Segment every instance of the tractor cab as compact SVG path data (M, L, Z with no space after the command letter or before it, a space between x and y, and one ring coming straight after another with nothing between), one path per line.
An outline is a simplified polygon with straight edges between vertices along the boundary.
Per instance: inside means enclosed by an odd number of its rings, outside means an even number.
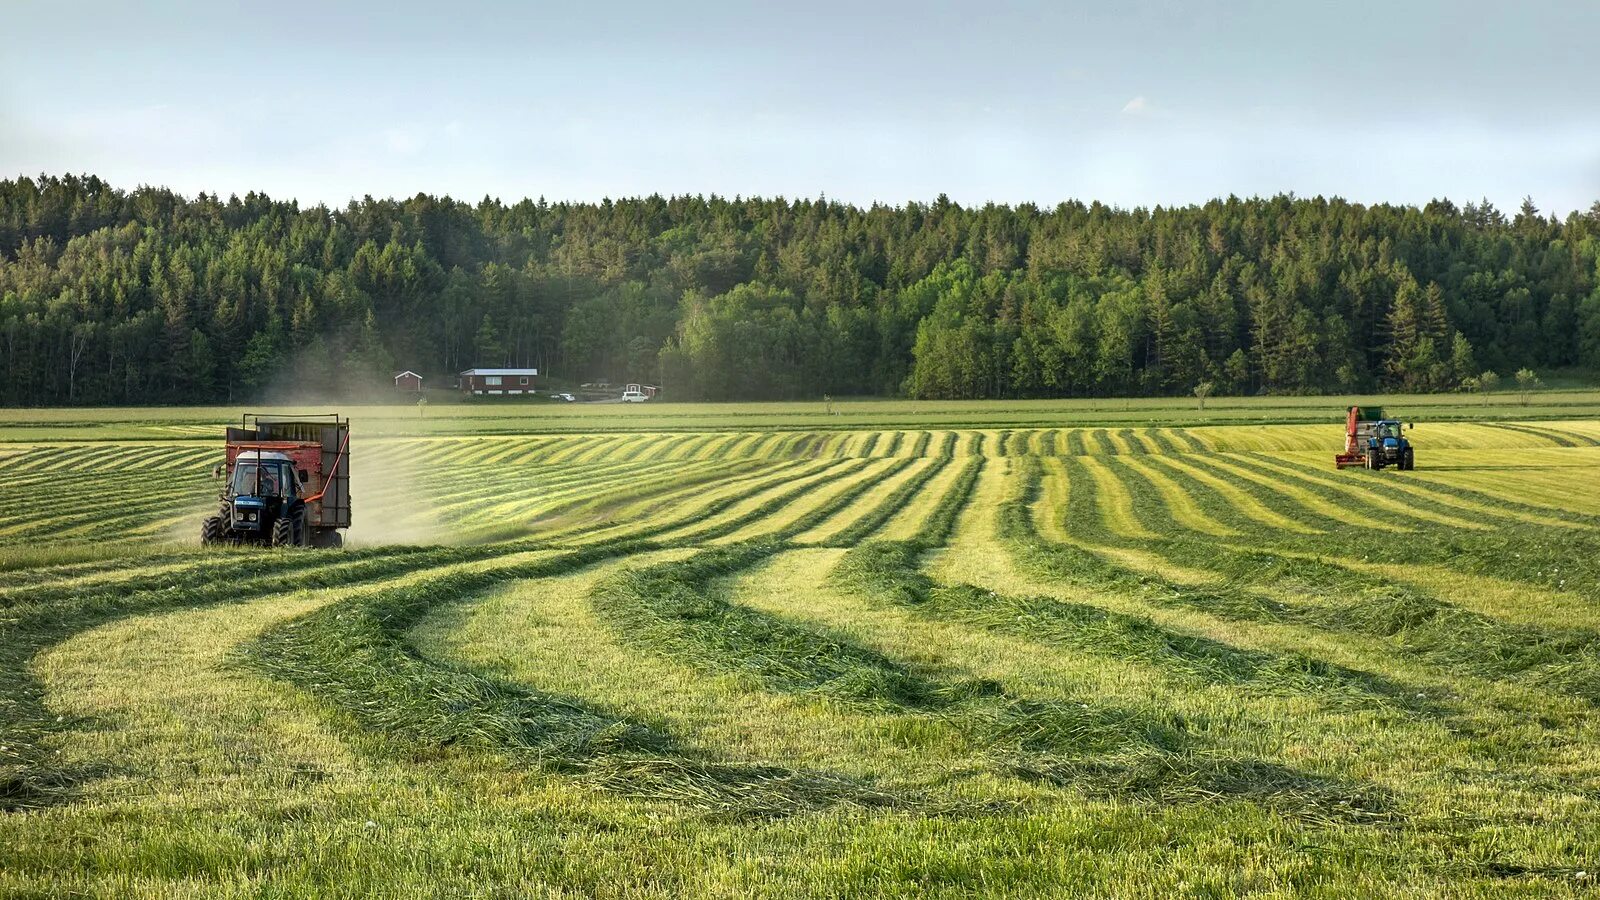
M223 498L233 530L257 537L271 536L280 519L290 522L292 526L299 521L304 504L299 490L301 479L291 458L282 452L248 450L237 455Z
M1413 452L1408 440L1403 435L1404 425L1400 420L1384 419L1373 423L1367 442L1364 462L1367 468L1376 469L1393 466L1405 471L1413 468Z

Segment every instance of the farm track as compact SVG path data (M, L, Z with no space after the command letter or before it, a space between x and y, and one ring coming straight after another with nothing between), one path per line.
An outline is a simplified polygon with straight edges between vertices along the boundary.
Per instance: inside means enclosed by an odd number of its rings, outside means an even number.
M1430 426L1440 437L1415 473L1335 472L1327 462L1327 428L1103 427L666 432L374 441L375 476L357 492L357 509L435 529L449 544L355 546L341 553L193 549L169 537L215 499L213 445L157 445L130 471L98 444L37 443L0 459L0 809L41 817L140 806L153 779L197 809L223 810L261 793L306 791L314 804L338 802L318 780L515 778L567 796L751 827L806 828L810 821L991 820L1090 803L1181 819L1202 808L1347 848L1398 845L1443 868L1449 845L1477 827L1498 829L1505 849L1469 874L1538 888L1561 871L1543 831L1574 806L1600 791L1600 762L1589 757L1600 674L1600 492L1581 480L1600 471L1600 425L1548 422ZM1520 470L1482 461L1483 448L1512 443L1527 462ZM256 739L248 708L275 721ZM253 745L244 757L200 736Z

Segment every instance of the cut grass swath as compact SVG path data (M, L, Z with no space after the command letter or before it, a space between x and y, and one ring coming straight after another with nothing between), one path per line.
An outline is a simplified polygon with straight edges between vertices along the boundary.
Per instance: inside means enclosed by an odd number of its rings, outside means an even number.
M445 603L459 602L509 580L551 577L610 559L655 549L643 542L614 542L519 565L439 576L328 607L266 633L250 650L250 660L264 672L297 685L366 728L412 749L461 747L507 755L519 763L571 774L611 791L737 817L782 815L846 804L874 807L898 805L900 800L841 777L798 772L775 766L744 766L721 763L688 749L657 729L594 709L575 698L549 695L417 656L405 642L404 633L427 611Z
M1600 636L1581 630L1507 623L1462 609L1412 589L1372 583L1371 578L1323 560L1281 556L1265 550L1242 551L1207 542L1171 539L1159 543L1159 550L1182 564L1208 568L1229 579L1221 588L1176 585L1150 574L1131 571L1076 545L1050 543L1037 534L1028 507L1037 497L1037 473L1024 473L1024 489L1002 508L999 537L1031 571L1101 590L1116 590L1150 604L1185 607L1232 620L1316 627L1329 633L1390 639L1397 648L1439 668L1483 678L1524 677L1595 703L1600 701ZM1274 587L1280 595L1285 584L1299 585L1309 596L1294 604L1249 588ZM1129 479L1130 493L1150 503L1154 488L1135 477ZM1411 691L1384 684L1376 692L1403 700Z

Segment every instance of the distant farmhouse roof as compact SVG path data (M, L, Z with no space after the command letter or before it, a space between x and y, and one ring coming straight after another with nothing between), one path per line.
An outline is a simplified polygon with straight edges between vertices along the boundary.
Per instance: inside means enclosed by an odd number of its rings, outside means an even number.
M539 371L535 368L475 368L462 371L460 376L472 376L476 375L487 376L537 376Z

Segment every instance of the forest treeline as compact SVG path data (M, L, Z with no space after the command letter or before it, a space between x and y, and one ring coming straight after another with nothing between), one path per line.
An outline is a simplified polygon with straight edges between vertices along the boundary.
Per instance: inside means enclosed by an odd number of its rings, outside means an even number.
M250 195L185 197L162 188L118 189L91 175L0 180L0 405L244 402L280 388L319 393L384 387L398 368L439 379L468 366L535 366L558 379L660 382L672 399L774 399L867 394L952 398L1186 393L1206 381L1219 393L1453 389L1482 371L1600 366L1600 204L1562 220L1540 214L1530 199L1511 217L1488 203L1368 206L1319 198L1225 199L1200 206L1128 210L1083 203L965 208L949 201L863 208L833 201L660 196L593 203L466 201L422 195L402 200L363 199L336 210Z

